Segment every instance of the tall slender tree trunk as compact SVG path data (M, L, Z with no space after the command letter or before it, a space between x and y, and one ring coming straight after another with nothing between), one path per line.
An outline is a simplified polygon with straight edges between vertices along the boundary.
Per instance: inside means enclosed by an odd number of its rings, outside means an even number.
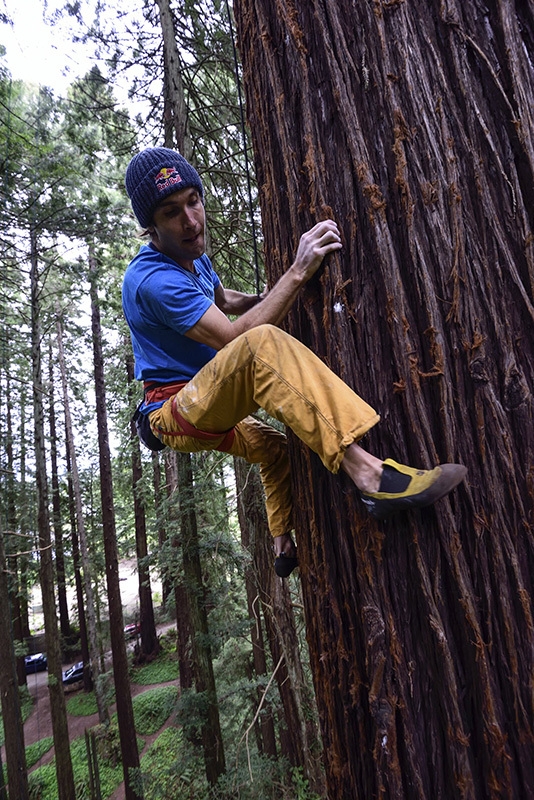
M181 76L181 66L174 25L174 17L169 0L156 0L159 11L163 42L164 66L164 83L165 117L164 121L165 137L165 146L170 147L176 146L186 159L190 157L190 145L188 133L187 110Z
M23 632L21 599L19 591L19 551L27 549L24 539L14 535L19 527L17 523L17 508L15 498L15 468L13 448L12 395L10 376L6 375L6 439L5 450L7 461L6 479L5 508L8 534L10 534L11 544L7 547L9 562L9 576L8 581L14 640L18 644L20 654L16 659L16 665L18 685L22 686L27 684L23 646L25 644Z
M188 594L188 602L192 631L192 647L196 692L204 695L206 703L206 718L202 726L202 736L206 774L209 784L214 785L225 770L225 757L219 717L211 649L209 642L209 631L205 600L205 589L203 585L195 507L193 476L190 453L176 453L178 468L178 487L180 502L183 564L185 582Z
M141 637L141 648L140 657L155 656L159 650L159 645L156 631L149 570L145 505L142 493L142 485L143 471L139 439L137 435L135 423L131 419L130 423L131 443L132 478L132 486L134 502L134 511L136 546L139 592ZM127 358L126 366L130 397L134 376L133 355Z
M270 283L291 263L301 233L321 218L334 217L342 228L344 247L307 286L287 326L376 408L383 420L364 441L372 452L427 468L443 460L467 464L468 482L434 507L377 523L368 518L348 478L327 475L315 456L290 437L297 531L310 654L321 720L328 791L331 798L513 798L534 796L534 722L531 678L534 670L533 575L534 430L533 426L534 216L534 18L532 4L505 0L486 2L376 2L369 0L235 0L262 211Z
M251 535L251 554L253 558L253 569L259 606L262 610L273 665L279 665L275 677L282 703L283 715L280 724L281 751L288 759L292 766L301 767L313 790L322 795L324 788L324 781L320 763L321 745L317 728L313 694L304 676L299 640L288 582L278 578L274 572L272 542L268 527L260 477L258 470L249 467L247 482L247 520Z
M156 524L160 557L159 562L160 566L162 589L162 604L165 609L168 598L172 591L172 582L163 562L163 556L166 549L168 538L168 534L165 509L167 506L162 489L162 479L161 460L158 452L152 452L152 459L154 500L156 520Z
M0 520L0 605L4 612L0 614L0 646L1 650L0 665L0 691L3 727L5 735L5 744L8 780L10 797L19 800L27 800L29 793L25 753L23 725L17 676L13 637L11 625L10 600L10 593L3 533ZM4 779L0 778L0 787Z
M22 382L20 394L20 407L19 411L20 429L19 510L18 520L21 545L19 549L18 568L18 600L20 612L21 640L25 642L30 640L29 612L28 607L28 565L29 561L28 552L31 548L29 530L29 500L27 491L26 472L26 455L27 451L26 436L26 412L27 394L25 386ZM26 677L23 682L26 683Z
M66 444L67 484L68 488L69 510L72 548L72 563L74 574L79 624L81 657L84 664L90 664L90 656L85 607L85 601L83 587L81 559L77 527L76 502L71 470L70 452ZM89 671L84 669L84 688L87 693L92 689L92 679Z
M237 507L243 547L253 555L257 544L257 533L265 533L265 525L257 523L259 500L256 491L258 486L253 479L252 474L254 468L246 463L243 459L234 458L234 468L237 492ZM252 561L246 568L245 579L248 612L251 623L251 636L254 673L259 677L267 675L267 666L261 614L261 603L254 572L255 565ZM277 752L273 713L271 703L267 700L263 705L263 712L260 718L261 726L260 751L276 759ZM257 697L258 702L263 701L263 694L259 691Z
M60 620L60 627L63 645L68 641L70 634L70 627L66 586L62 524L61 503L58 470L58 452L56 423L54 369L54 361L51 342L49 352L49 417L50 439L51 483L52 507L52 516L53 526L58 605Z
M171 549L167 548L167 562L165 568L165 576L171 574L174 587L174 594L176 614L177 638L177 648L180 682L181 690L192 688L194 681L191 646L192 627L187 589L182 578L183 570L179 568L177 561L180 548L180 537L177 530L179 526L178 487L178 478L177 455L175 451L167 450L164 457L166 491L167 497L166 508L167 528L171 530Z
M107 417L106 397L99 299L97 289L97 268L96 259L90 247L89 258L89 268L96 409L99 451L101 499L110 629L117 714L125 788L125 800L137 800L144 796L140 783L139 760L128 669L128 661L124 633L124 624L120 589L113 495L113 486Z
M63 330L58 308L56 324L58 361L61 377L65 421L66 445L69 457L71 484L74 496L76 519L77 536L80 548L86 605L86 617L90 658L90 664L84 661L84 687L89 691L94 685L100 723L105 723L110 720L105 700L104 689L99 679L101 672L99 654L99 648L92 573L92 569L86 530L76 452L70 407L66 367L63 344Z
M36 235L34 229L30 230L31 249L31 322L33 398L36 489L37 493L37 525L39 537L40 575L48 668L48 681L58 789L58 800L75 800L75 793L65 701L63 689L59 632L56 613L51 535L49 518L44 427L43 388L41 363L40 293Z

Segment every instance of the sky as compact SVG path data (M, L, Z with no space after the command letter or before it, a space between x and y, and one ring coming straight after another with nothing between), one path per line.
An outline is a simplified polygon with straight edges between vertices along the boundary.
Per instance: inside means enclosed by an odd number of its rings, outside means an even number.
M50 87L60 95L76 77L84 74L93 65L86 50L81 44L77 45L71 42L64 29L59 26L47 25L44 20L44 0L0 0L0 7L14 23L13 27L0 24L0 43L6 47L5 62L13 78Z

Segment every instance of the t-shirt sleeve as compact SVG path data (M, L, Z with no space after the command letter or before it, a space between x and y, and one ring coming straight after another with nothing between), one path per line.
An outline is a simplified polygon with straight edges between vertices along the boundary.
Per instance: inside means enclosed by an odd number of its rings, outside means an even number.
M183 335L196 324L214 302L204 294L192 282L173 279L169 271L166 270L152 276L142 284L138 291L138 302L147 322L159 326L163 324Z

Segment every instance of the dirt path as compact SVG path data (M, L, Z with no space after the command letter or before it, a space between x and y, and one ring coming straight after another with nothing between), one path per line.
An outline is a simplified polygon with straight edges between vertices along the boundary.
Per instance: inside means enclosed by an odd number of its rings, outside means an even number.
M32 712L24 724L24 742L26 747L47 737L52 737L52 723L48 687L47 682L48 674L46 671L27 676L28 689L34 700L34 704ZM88 716L80 716L72 715L67 712L67 718L69 733L69 740L72 741L84 735L86 729L98 724L98 713ZM170 719L159 731L152 735L142 737L145 743L140 757L170 722ZM131 683L131 690L132 698L154 687L153 685L139 685ZM30 770L50 762L54 756L53 746ZM114 793L109 800L124 800L124 787L122 783ZM72 695L84 690L69 687L65 689L66 702ZM174 626L174 622L158 626L158 635L162 634ZM2 764L5 763L5 746L1 747ZM175 685L176 681L156 685L158 686ZM115 704L108 709L112 715L115 710Z

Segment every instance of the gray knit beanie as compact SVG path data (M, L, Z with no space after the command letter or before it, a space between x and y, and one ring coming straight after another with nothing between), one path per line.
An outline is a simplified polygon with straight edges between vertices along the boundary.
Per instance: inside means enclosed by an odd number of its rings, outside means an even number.
M185 188L195 187L203 197L203 187L199 174L181 155L172 149L160 147L145 149L132 158L127 168L125 181L127 192L130 198L133 210L141 226L147 228L152 222L153 212L162 199L175 192Z

